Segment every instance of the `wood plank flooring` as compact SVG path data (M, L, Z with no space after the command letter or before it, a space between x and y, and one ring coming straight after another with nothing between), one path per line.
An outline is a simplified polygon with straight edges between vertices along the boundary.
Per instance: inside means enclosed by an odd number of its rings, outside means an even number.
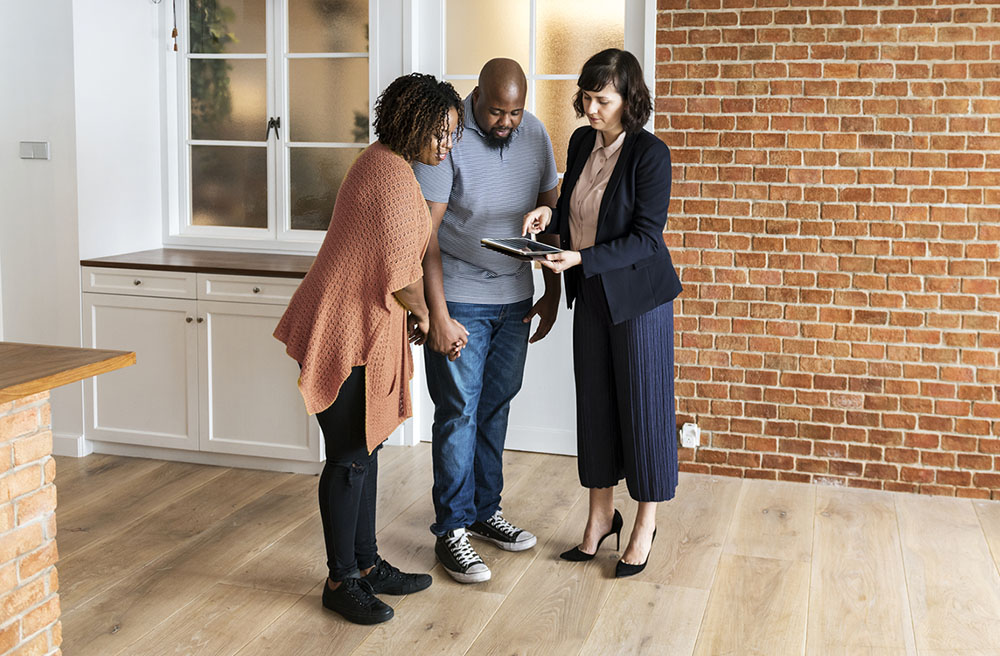
M380 461L378 532L381 555L404 570L432 572L435 585L416 596L383 598L397 610L393 621L373 627L352 625L320 607L325 563L314 476L249 471L101 455L81 459L57 458L59 570L64 653L74 656L181 654L231 656L426 654L608 654L915 655L971 654L1000 656L1000 503L683 474L676 499L659 507L657 537L646 572L626 580L612 578L617 555L611 540L592 562L564 563L557 554L580 540L588 498L579 486L572 457L505 452L505 514L538 535L538 547L516 555L476 542L495 575L488 584L458 585L437 565L428 527L432 520L430 448L424 445L384 448ZM630 528L636 508L621 485L615 499Z

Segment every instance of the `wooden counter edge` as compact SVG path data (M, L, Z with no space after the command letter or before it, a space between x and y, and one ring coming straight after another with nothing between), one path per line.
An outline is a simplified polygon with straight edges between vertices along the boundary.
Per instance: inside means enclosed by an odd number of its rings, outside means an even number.
M11 385L0 389L0 403L5 403L71 383L136 364L136 354L132 352L119 351L112 355L98 361L70 368L23 383Z

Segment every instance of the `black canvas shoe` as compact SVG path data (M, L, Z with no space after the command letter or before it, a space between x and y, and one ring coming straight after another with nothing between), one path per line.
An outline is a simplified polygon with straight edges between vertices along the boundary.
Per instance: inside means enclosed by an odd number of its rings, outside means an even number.
M497 509L491 518L483 522L477 521L469 527L469 533L474 537L490 541L500 548L509 551L520 551L532 548L537 542L536 536L511 524L503 518L501 511Z
M432 578L429 574L407 573L402 572L379 556L376 564L368 574L360 580L369 583L376 594L406 595L426 589L432 584Z
M329 583L325 583L322 598L323 607L338 613L349 621L358 624L376 624L390 620L394 614L393 609L375 596L370 584L360 578L350 578L344 580L335 590L330 588Z
M457 581L464 583L474 583L486 581L491 578L491 572L470 544L468 534L464 528L457 528L437 538L435 546L435 553L447 572Z

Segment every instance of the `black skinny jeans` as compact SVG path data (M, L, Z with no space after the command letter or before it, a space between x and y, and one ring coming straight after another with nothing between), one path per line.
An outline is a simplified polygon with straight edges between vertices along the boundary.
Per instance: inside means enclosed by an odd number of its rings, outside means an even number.
M378 468L377 453L381 445L370 454L367 450L365 424L365 367L355 367L343 385L335 402L317 416L324 438L326 449L326 461L319 483L319 503L324 532L330 580L341 581L359 576L359 569L366 569L376 564L378 558L375 531L377 481Z

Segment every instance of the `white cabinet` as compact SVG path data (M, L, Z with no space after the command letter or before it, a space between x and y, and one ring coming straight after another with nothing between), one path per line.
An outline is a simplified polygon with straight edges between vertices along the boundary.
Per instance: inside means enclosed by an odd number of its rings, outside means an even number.
M84 338L86 346L135 350L137 365L108 376L95 378L86 386L86 422L88 439L117 443L296 461L317 462L322 458L319 428L314 418L308 416L295 383L299 375L296 363L284 353L284 346L271 335L299 281L295 279L84 267Z
M84 346L98 348L117 348L137 352L137 364L114 372L105 379L93 378L86 385L85 419L88 439L179 449L198 449L198 343L195 300L85 293L83 302L84 314Z

